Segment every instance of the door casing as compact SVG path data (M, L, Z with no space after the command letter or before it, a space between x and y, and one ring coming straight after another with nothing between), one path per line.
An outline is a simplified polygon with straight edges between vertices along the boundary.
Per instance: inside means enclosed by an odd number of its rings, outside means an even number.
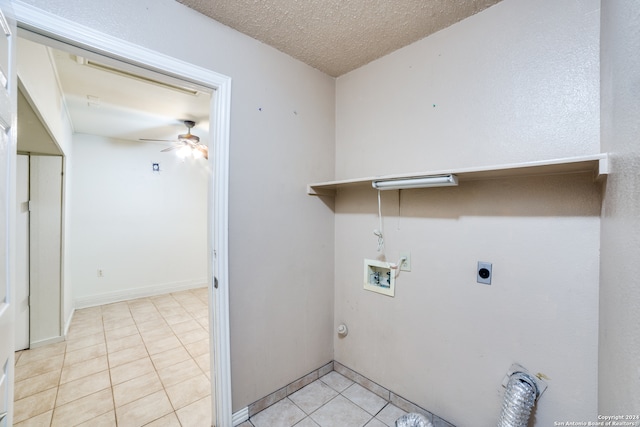
M7 0L0 0L0 73L2 77L0 87L0 243L0 324L0 427L13 425L14 368L15 298L14 284L16 279L16 229L15 231L17 213L16 196L16 182L17 108L17 76L15 63L16 30L11 1Z

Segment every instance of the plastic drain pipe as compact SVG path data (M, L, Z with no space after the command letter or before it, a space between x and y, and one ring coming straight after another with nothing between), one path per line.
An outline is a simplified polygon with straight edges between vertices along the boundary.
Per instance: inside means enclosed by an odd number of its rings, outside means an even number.
M502 410L497 426L500 427L527 427L531 411L538 395L538 391L536 381L528 374L521 372L515 372L510 377L506 389Z

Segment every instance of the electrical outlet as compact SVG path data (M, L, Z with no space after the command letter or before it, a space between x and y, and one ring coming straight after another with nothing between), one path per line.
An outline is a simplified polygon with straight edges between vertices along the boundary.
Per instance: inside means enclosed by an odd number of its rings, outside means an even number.
M103 271L102 269L98 269L97 271L97 275L98 277L102 277L104 276Z
M478 283L490 285L491 284L492 268L492 264L487 262L478 262L477 267L477 281Z
M402 251L404 252L400 252L400 259L405 258L405 260L401 262L400 266L400 270L403 271L411 271L411 255L409 251Z

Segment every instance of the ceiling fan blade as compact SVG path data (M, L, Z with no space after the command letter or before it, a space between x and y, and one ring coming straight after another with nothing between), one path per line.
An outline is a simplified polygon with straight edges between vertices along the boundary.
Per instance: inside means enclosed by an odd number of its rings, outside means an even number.
M208 159L208 147L205 146L201 144L199 144L199 145L195 147L195 149L201 152L203 157L206 159Z
M182 158L190 153L194 158L203 157L208 160L208 147L200 142L200 138L198 136L191 134L190 130L194 127L195 123L187 120L183 122L187 128L187 134L179 134L177 140L166 140L154 139L140 138L139 141L173 142L174 144L159 151L166 152L178 149L187 149L177 152Z
M166 152L181 148L183 146L178 145L174 145L161 150L161 152Z

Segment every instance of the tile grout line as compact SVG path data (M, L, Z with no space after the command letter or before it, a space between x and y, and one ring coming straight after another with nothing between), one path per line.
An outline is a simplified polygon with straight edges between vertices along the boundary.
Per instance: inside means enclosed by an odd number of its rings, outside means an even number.
M100 311L101 321L104 338L108 372L110 388L111 401L113 409L114 420L117 427L117 416L115 399L114 390L114 386L111 374L111 366L109 356L109 349L107 340L106 329L104 321L105 320L104 311L102 306L100 306ZM93 419L97 417L91 418Z
M57 402L59 395L60 387L61 385L62 373L64 369L65 362L67 355L67 346L65 338L64 353L62 363L59 374L58 375L58 379L56 389L56 395L53 401L53 407L51 411L51 418L49 423L52 427L55 414L56 414Z

